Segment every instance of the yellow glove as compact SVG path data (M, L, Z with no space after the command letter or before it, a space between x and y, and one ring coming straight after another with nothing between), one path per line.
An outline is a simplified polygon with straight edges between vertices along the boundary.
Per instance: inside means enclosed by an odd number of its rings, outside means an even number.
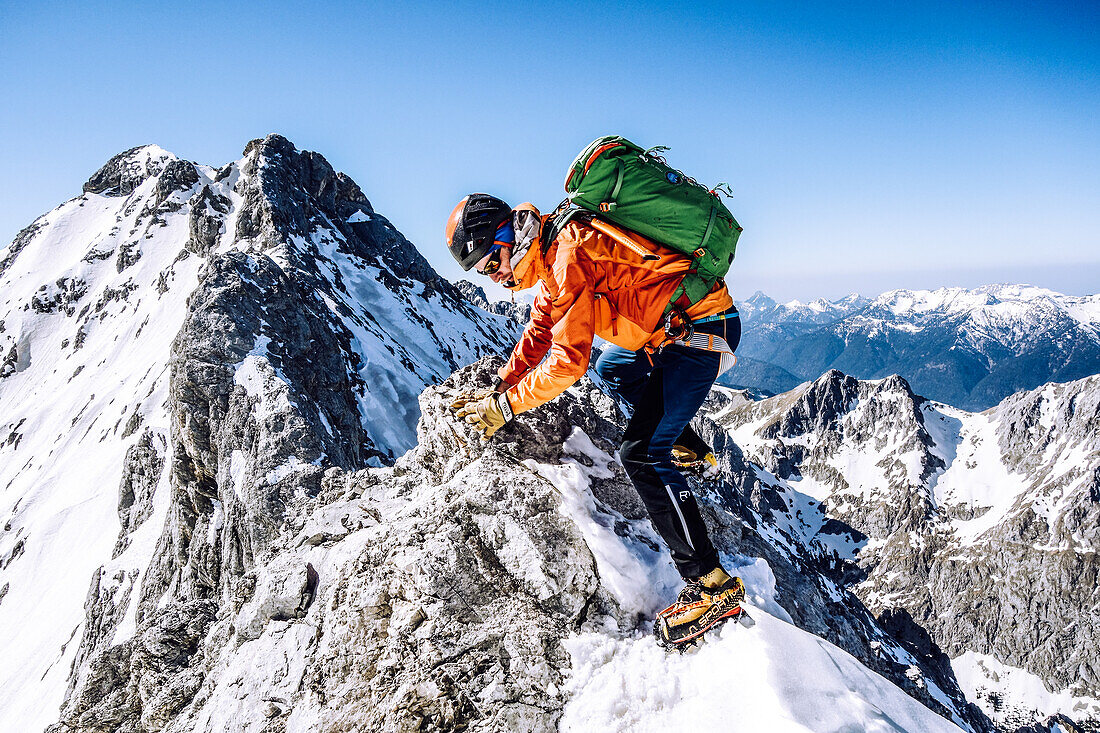
M453 401L448 405L452 413L456 413L469 404L473 402L477 402L494 393L492 389L482 389L478 390L465 390L459 393Z
M455 412L457 418L464 419L478 430L484 439L488 439L513 418L513 413L506 395L492 392L478 400L471 400Z

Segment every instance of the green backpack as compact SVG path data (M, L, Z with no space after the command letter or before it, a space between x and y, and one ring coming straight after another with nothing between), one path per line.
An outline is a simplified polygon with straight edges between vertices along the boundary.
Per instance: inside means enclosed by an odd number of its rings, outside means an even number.
M720 198L721 186L711 190L667 165L659 153L668 149L660 146L646 150L619 136L604 136L590 143L573 162L564 185L568 196L553 218L553 232L558 231L572 218L583 212L589 212L695 259L694 268L673 296L670 305L684 308L702 299L729 270L742 229Z

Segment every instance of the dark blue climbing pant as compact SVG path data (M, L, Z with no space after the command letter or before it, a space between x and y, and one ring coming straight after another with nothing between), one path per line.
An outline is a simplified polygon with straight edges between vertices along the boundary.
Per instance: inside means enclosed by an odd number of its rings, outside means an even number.
M625 406L629 419L620 450L620 459L646 507L653 525L669 547L678 570L685 579L695 578L707 573L720 563L686 479L672 462L671 451L674 444L682 444L698 453L705 445L688 426L705 399L718 373L720 356L718 352L672 345L655 354L609 346L597 360L596 371ZM740 338L740 324L737 318L699 325L696 332L722 335L734 350Z

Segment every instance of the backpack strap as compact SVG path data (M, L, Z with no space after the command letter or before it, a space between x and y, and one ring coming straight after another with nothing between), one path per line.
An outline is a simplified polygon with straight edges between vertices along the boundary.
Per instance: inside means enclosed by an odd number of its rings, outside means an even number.
M544 254L548 251L550 246L568 223L574 219L580 219L585 220L590 219L593 215L584 209L572 204L571 199L567 198L559 204L551 215L545 221L540 236L542 253Z

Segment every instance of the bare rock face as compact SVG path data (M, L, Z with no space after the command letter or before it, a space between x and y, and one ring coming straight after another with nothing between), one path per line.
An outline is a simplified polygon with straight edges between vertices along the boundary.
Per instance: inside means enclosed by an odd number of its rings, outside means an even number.
M210 186L204 186L199 192L197 202L192 206L189 216L190 237L186 245L187 250L203 257L208 256L216 246L225 230L225 215L228 214L231 202L226 196L212 192Z
M937 558L929 577L930 592L940 617L926 620L952 653L972 649L997 656L1008 664L1034 671L1056 689L1066 688L1100 698L1100 661L1094 651L1100 647L1100 619L1085 610L1100 604L1100 564L1095 553L1100 546L1100 376L1063 384L1054 384L1010 397L990 412L997 425L995 436L1003 464L1026 479L1026 487L999 522L962 551Z
M137 637L98 656L90 662L88 671L64 710L59 724L51 727L49 731L164 731L168 724L193 697L202 680L200 643L213 619L215 607L211 601L192 601L165 606L148 619Z
M112 158L83 185L84 192L119 196L128 195L139 185L150 177L159 175L174 157L157 147L152 145L136 147L118 154Z
M108 721L119 730L221 730L229 727L280 730L555 730L564 706L571 657L562 642L577 632L648 634L649 619L610 589L561 489L542 472L571 463L591 466L594 515L624 540L667 563L625 474L612 459L620 439L623 419L615 403L586 379L550 404L520 416L486 444L446 409L460 389L487 389L501 359L488 358L423 391L417 446L391 466L356 470L328 467L315 485L305 476L276 501L250 490L235 500L233 478L207 462L202 486L183 474L177 478L196 520L188 526L182 511L170 517L161 548L189 537L185 562L174 570L166 595L180 599L167 609L146 603L134 642L99 653L74 689L57 731L97 730ZM776 575L779 602L796 623L842 646L933 709L969 722L977 731L989 728L931 656L914 657L849 594L775 540L753 502L762 488L753 469L729 444L722 444L727 477L696 486L716 544L726 554L765 557ZM152 640L192 639L187 655L174 641L162 643L170 659L162 667L171 694L144 697ZM235 449L224 441L242 430L240 423L219 417L192 432L206 436L199 460ZM273 411L258 419L256 429L294 419L295 412ZM262 529L233 523L236 515L259 510L281 513L252 518ZM203 497L225 517L206 520ZM932 680L949 697L934 698L924 680ZM722 433L703 421L699 428L716 439ZM199 614L181 624L184 608ZM112 696L102 696L100 687L111 684ZM201 638L187 635L203 627Z
M128 449L124 461L123 476L120 484L118 510L121 528L118 542L114 553L116 557L126 548L130 534L140 526L152 513L153 494L160 479L165 466L166 445L163 437L147 429L136 443Z

